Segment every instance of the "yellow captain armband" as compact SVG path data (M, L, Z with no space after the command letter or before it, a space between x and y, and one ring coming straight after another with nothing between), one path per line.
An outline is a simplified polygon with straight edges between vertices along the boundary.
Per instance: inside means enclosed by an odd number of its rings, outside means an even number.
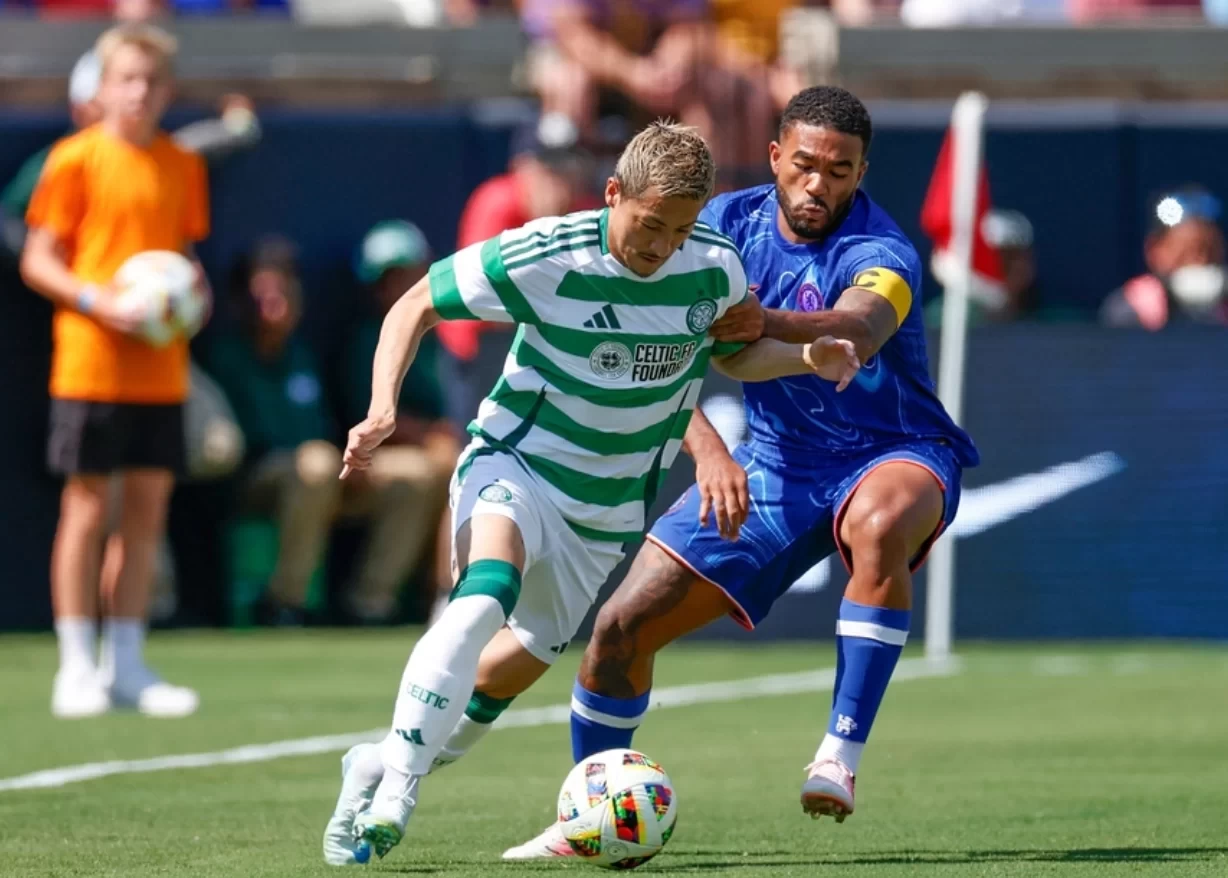
M893 307L897 316L897 326L902 324L910 309L912 300L912 293L908 282L894 271L884 268L870 268L857 273L853 279L853 286L873 292L885 298Z

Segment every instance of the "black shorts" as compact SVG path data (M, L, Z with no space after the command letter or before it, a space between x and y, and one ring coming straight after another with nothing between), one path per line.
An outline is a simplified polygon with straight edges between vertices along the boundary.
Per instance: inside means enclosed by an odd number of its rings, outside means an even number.
M168 470L178 476L186 471L186 451L183 404L147 405L51 399L47 463L52 472L63 475L104 475L123 470L144 469Z

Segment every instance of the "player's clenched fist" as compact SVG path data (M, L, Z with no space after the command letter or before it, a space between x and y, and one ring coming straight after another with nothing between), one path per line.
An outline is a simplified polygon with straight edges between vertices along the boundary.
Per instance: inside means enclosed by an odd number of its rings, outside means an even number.
M395 431L395 418L381 417L369 417L349 430L346 448L343 455L343 468L339 477L344 479L353 471L367 469L371 463L372 456L376 448Z
M851 341L824 336L803 347L803 360L820 377L837 383L836 392L842 392L857 374L861 365L854 345Z

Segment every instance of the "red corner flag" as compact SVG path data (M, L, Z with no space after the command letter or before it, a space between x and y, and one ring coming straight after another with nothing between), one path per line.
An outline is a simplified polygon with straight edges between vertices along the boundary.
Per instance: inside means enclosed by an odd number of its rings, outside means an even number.
M932 239L934 247L931 266L935 276L944 286L950 285L959 270L950 251L952 230L951 206L953 182L953 131L947 130L924 201L921 214L921 228ZM974 226L974 238L972 262L973 276L969 292L972 297L990 305L1000 303L1004 294L1004 273L998 251L986 241L983 225L991 204L987 172L983 162L979 174Z

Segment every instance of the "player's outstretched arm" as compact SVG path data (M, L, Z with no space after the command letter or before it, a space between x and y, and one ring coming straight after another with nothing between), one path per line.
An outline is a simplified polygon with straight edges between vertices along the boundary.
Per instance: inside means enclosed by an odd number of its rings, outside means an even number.
M350 430L343 460L342 479L352 471L369 468L374 450L394 432L396 424L397 406L403 380L416 354L421 339L425 332L439 322L440 318L432 303L429 276L421 279L394 304L384 319L374 359L372 382L372 395L367 418Z
M814 374L837 383L837 391L843 391L856 375L861 363L855 345L851 340L823 336L812 342L801 344L789 344L765 337L732 355L712 358L713 365L724 374L739 381L759 382L793 375Z
M869 360L895 332L908 309L907 303L901 310L899 300L905 293L911 301L906 285L898 293L894 288L889 291L896 298L890 298L879 291L859 286L853 286L844 291L831 310L816 312L801 312L764 309L762 335L767 338L790 343L804 343L822 335L849 340L855 345L858 356L862 362ZM735 324L723 325L719 320L710 328L710 334L718 341L738 341L743 339ZM856 282L875 283L874 279L865 277L871 272L861 272ZM893 279L899 277L891 272Z

